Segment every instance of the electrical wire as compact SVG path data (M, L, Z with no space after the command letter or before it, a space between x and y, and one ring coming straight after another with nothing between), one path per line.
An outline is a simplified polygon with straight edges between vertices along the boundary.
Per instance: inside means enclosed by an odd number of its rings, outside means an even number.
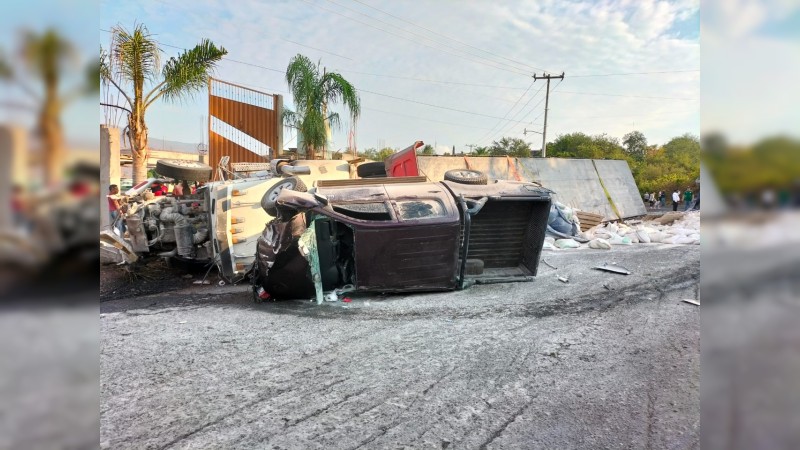
M420 28L438 36L440 36L457 43L474 49L479 51L514 63L523 66L536 70L540 70L546 72L551 72L545 69L536 67L520 61L508 58L474 46L458 40L425 27L411 22L408 20L395 15L372 6L359 0L352 0L367 7L397 19L410 25L415 28Z
M350 16L341 13L335 10L330 9L314 3L308 0L301 0L304 2L333 14L346 18L361 24L414 43L420 45L439 51L473 62L497 69L522 75L529 76L530 74L519 69L508 69L491 64L483 61L479 61L439 48L417 41L401 34L390 31L373 25Z

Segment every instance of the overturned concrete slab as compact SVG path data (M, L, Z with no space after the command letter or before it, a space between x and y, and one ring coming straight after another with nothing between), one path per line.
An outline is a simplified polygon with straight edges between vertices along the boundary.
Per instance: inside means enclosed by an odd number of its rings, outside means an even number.
M627 162L622 160L603 160L547 158L472 157L456 156L418 156L420 174L433 181L443 180L446 170L465 168L482 171L491 179L535 181L554 191L554 199L571 207L590 212L601 214L605 220L614 220L646 215L646 209Z
M618 218L605 193L592 160L586 159L530 158L520 158L519 161L523 168L523 173L529 173L534 181L539 181L543 186L555 191L554 199L568 206L585 211L601 214L605 220L614 220Z
M597 170L600 182L602 183L614 207L615 207L621 218L625 218L646 215L647 211L627 162L623 160L592 160Z

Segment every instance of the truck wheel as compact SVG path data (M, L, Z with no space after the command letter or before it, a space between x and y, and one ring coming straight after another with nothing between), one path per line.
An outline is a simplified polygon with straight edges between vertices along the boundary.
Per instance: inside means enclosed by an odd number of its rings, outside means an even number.
M178 180L205 182L210 180L212 175L213 169L208 165L196 161L174 160L158 160L156 166L155 171L162 176Z
M357 173L359 177L364 178L386 177L387 175L385 165L383 162L369 162L357 166Z
M261 206L270 216L277 217L277 211L275 202L281 191L287 189L302 192L306 192L307 188L303 182L298 177L290 177L286 178L282 178L265 193L261 200Z
M444 180L462 184L479 185L488 185L488 177L484 173L475 170L461 169L457 169L455 170L447 170L444 175Z

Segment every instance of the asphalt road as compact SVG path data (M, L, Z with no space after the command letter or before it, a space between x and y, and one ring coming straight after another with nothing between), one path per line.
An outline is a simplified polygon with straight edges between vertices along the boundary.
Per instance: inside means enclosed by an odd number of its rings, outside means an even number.
M106 448L615 448L699 448L700 308L680 301L697 298L700 247L653 244L616 248L611 251L583 249L545 252L544 258L558 270L542 264L535 282L476 286L460 292L379 297L356 297L351 304L333 303L317 306L306 300L254 305L244 287L197 286L174 292L103 302L101 309L101 447ZM628 276L590 270L592 265L613 261L634 271ZM569 283L558 282L557 275L569 276Z

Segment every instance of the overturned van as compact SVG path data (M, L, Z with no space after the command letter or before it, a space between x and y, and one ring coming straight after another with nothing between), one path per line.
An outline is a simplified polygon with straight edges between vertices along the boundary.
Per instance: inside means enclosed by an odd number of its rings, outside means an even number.
M321 303L324 291L347 289L369 292L405 292L455 290L477 283L528 281L536 275L547 224L551 200L549 191L534 183L505 181L487 182L482 173L456 174L441 182L426 182L420 177L409 177L319 182L310 192L282 191L276 199L277 217L269 222L258 240L253 283L255 300L289 298L315 298Z

